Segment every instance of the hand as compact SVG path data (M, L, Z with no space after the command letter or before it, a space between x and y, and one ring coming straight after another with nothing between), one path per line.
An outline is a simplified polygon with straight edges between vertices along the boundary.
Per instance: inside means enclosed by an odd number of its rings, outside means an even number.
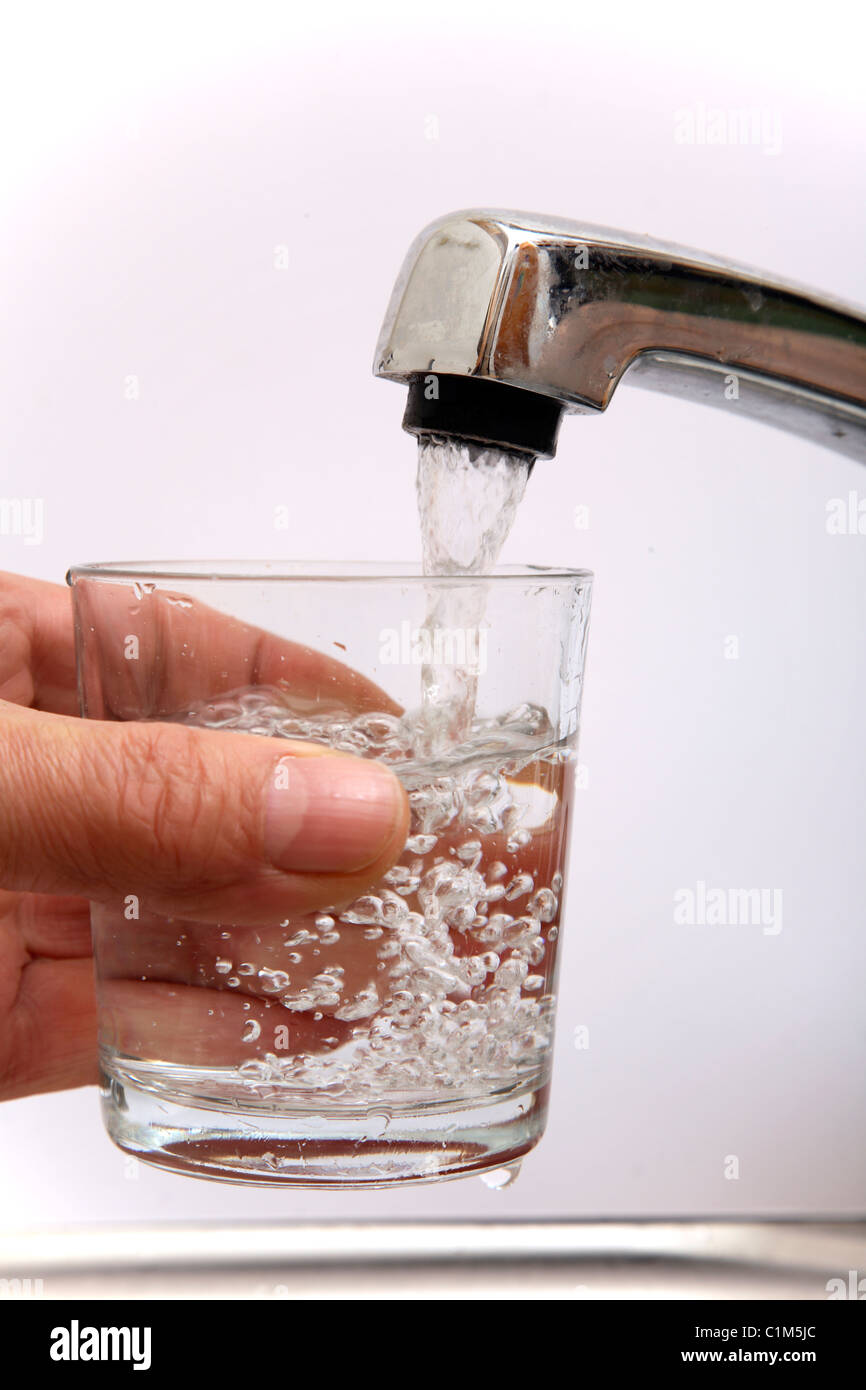
M408 829L408 802L399 781L385 766L309 744L191 728L157 719L181 707L182 689L157 691L154 722L123 719L129 691L109 692L103 719L78 719L71 596L67 588L0 573L0 1099L97 1082L96 1023L88 900L115 904L134 894L148 913L205 923L227 922L252 927L326 906L345 905L375 883L401 853ZM195 620L201 652L248 679L252 657L259 684L274 678L313 692L325 686L353 709L395 707L375 686L339 663L204 609L185 619L183 610L157 607L163 640L172 640L171 624ZM287 775L274 777L278 763Z

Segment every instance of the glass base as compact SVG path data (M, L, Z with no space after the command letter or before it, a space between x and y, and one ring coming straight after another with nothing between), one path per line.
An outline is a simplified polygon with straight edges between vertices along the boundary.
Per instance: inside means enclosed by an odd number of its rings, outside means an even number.
M104 1121L110 1137L123 1151L156 1166L203 1179L264 1186L288 1185L321 1188L381 1188L409 1183L427 1183L508 1168L494 1185L504 1185L515 1177L522 1157L539 1141L545 1125L548 1085L499 1097L413 1108L330 1111L300 1110L234 1111L201 1104L200 1098L184 1099L137 1087L126 1075L123 1079L106 1079L101 1092Z

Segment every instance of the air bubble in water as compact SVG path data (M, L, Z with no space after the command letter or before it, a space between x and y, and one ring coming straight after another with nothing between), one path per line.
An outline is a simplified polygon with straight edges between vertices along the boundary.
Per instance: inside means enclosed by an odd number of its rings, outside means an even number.
M346 923L364 925L380 925L383 920L383 902L381 898L374 895L366 895L355 900L349 909L341 914L340 921Z
M255 1041L261 1036L261 1024L253 1018L246 1020L242 1034L242 1042L250 1042Z
M431 834L417 834L411 836L407 839L405 847L406 851L413 854L424 855L430 852L435 846L437 842L437 837Z
M264 967L258 971L258 976L263 992L273 994L279 993L287 989L290 983L290 977L286 972Z
M532 876L526 873L522 873L515 876L509 883L506 888L505 897L508 901L513 901L520 897L525 895L532 890L534 885Z
M525 961L516 956L512 955L509 959L501 964L495 974L495 981L498 986L511 987L521 985L528 975L528 967Z
M405 865L397 865L388 870L382 880L399 893L408 894L416 890L420 882L420 877Z
M383 902L382 913L382 920L384 924L391 928L397 927L407 922L411 916L407 904L399 896L389 894ZM380 929L374 928L379 935L383 935Z
M558 905L556 897L550 889L542 888L535 893L528 903L528 912L543 922L551 922L555 916Z
M478 941L485 945L498 945L502 940L503 933L502 928L489 922L485 926L481 927L476 933Z
M413 812L425 834L444 829L455 819L459 809L456 786L451 779L438 778L409 793L409 800Z
M309 1051L281 1051L242 1071L244 1080L365 1108L393 1091L473 1100L490 1093L491 1087L525 1083L528 1094L545 1071L553 1027L553 995L543 993L545 977L538 973L557 935L548 915L562 888L562 874L534 878L511 860L483 863L484 852L512 853L531 844L531 831L520 827L526 808L521 774L532 765L532 784L548 785L537 765L556 770L560 765L555 747L528 731L545 723L531 708L512 710L507 719L475 717L461 739L461 762L453 762L448 745L435 765L418 736L418 714L374 717L324 707L292 709L290 691L261 689L228 692L181 716L185 722L276 737L301 737L332 747L341 742L396 764L410 799L413 821L402 859L373 890L349 905L342 920L361 919L356 927L338 929L336 907L325 905L309 917L286 917L280 939L287 949L276 958L287 970L259 973L264 938L250 941L260 960L235 966L224 956L216 973L222 987L238 989L244 976L260 974L254 994L270 996L279 1008L306 1017L314 1031ZM287 971L308 962L322 973L292 991ZM320 1037L335 1010L345 1022L338 1037ZM354 972L359 948L369 965L368 984ZM254 1044L253 1018L246 1016L242 1037ZM220 949L238 934L219 927ZM517 919L498 909L512 906Z
M380 1005L380 998L374 985L360 991L353 1000L343 1005L335 1011L334 1017L343 1021L349 1021L369 1017L377 1011Z

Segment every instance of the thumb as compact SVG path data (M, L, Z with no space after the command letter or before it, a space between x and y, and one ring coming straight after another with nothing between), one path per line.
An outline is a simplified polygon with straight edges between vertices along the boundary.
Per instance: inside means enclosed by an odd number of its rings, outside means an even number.
M256 925L325 907L345 905L375 882L401 854L408 830L408 801L399 781L385 765L308 744L157 723L102 723L47 714L0 702L0 886L19 890L79 894L104 903L135 894L150 911L194 920Z

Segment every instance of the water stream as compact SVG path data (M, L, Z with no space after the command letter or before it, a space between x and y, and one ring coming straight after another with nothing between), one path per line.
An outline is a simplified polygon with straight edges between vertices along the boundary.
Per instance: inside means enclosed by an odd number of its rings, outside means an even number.
M531 471L532 457L453 438L419 436L417 490L424 573L431 576L483 575L491 572L511 529ZM455 586L431 585L425 623L431 660L424 663L421 674L422 721L429 753L467 737L474 717L480 661L484 648L485 586Z

